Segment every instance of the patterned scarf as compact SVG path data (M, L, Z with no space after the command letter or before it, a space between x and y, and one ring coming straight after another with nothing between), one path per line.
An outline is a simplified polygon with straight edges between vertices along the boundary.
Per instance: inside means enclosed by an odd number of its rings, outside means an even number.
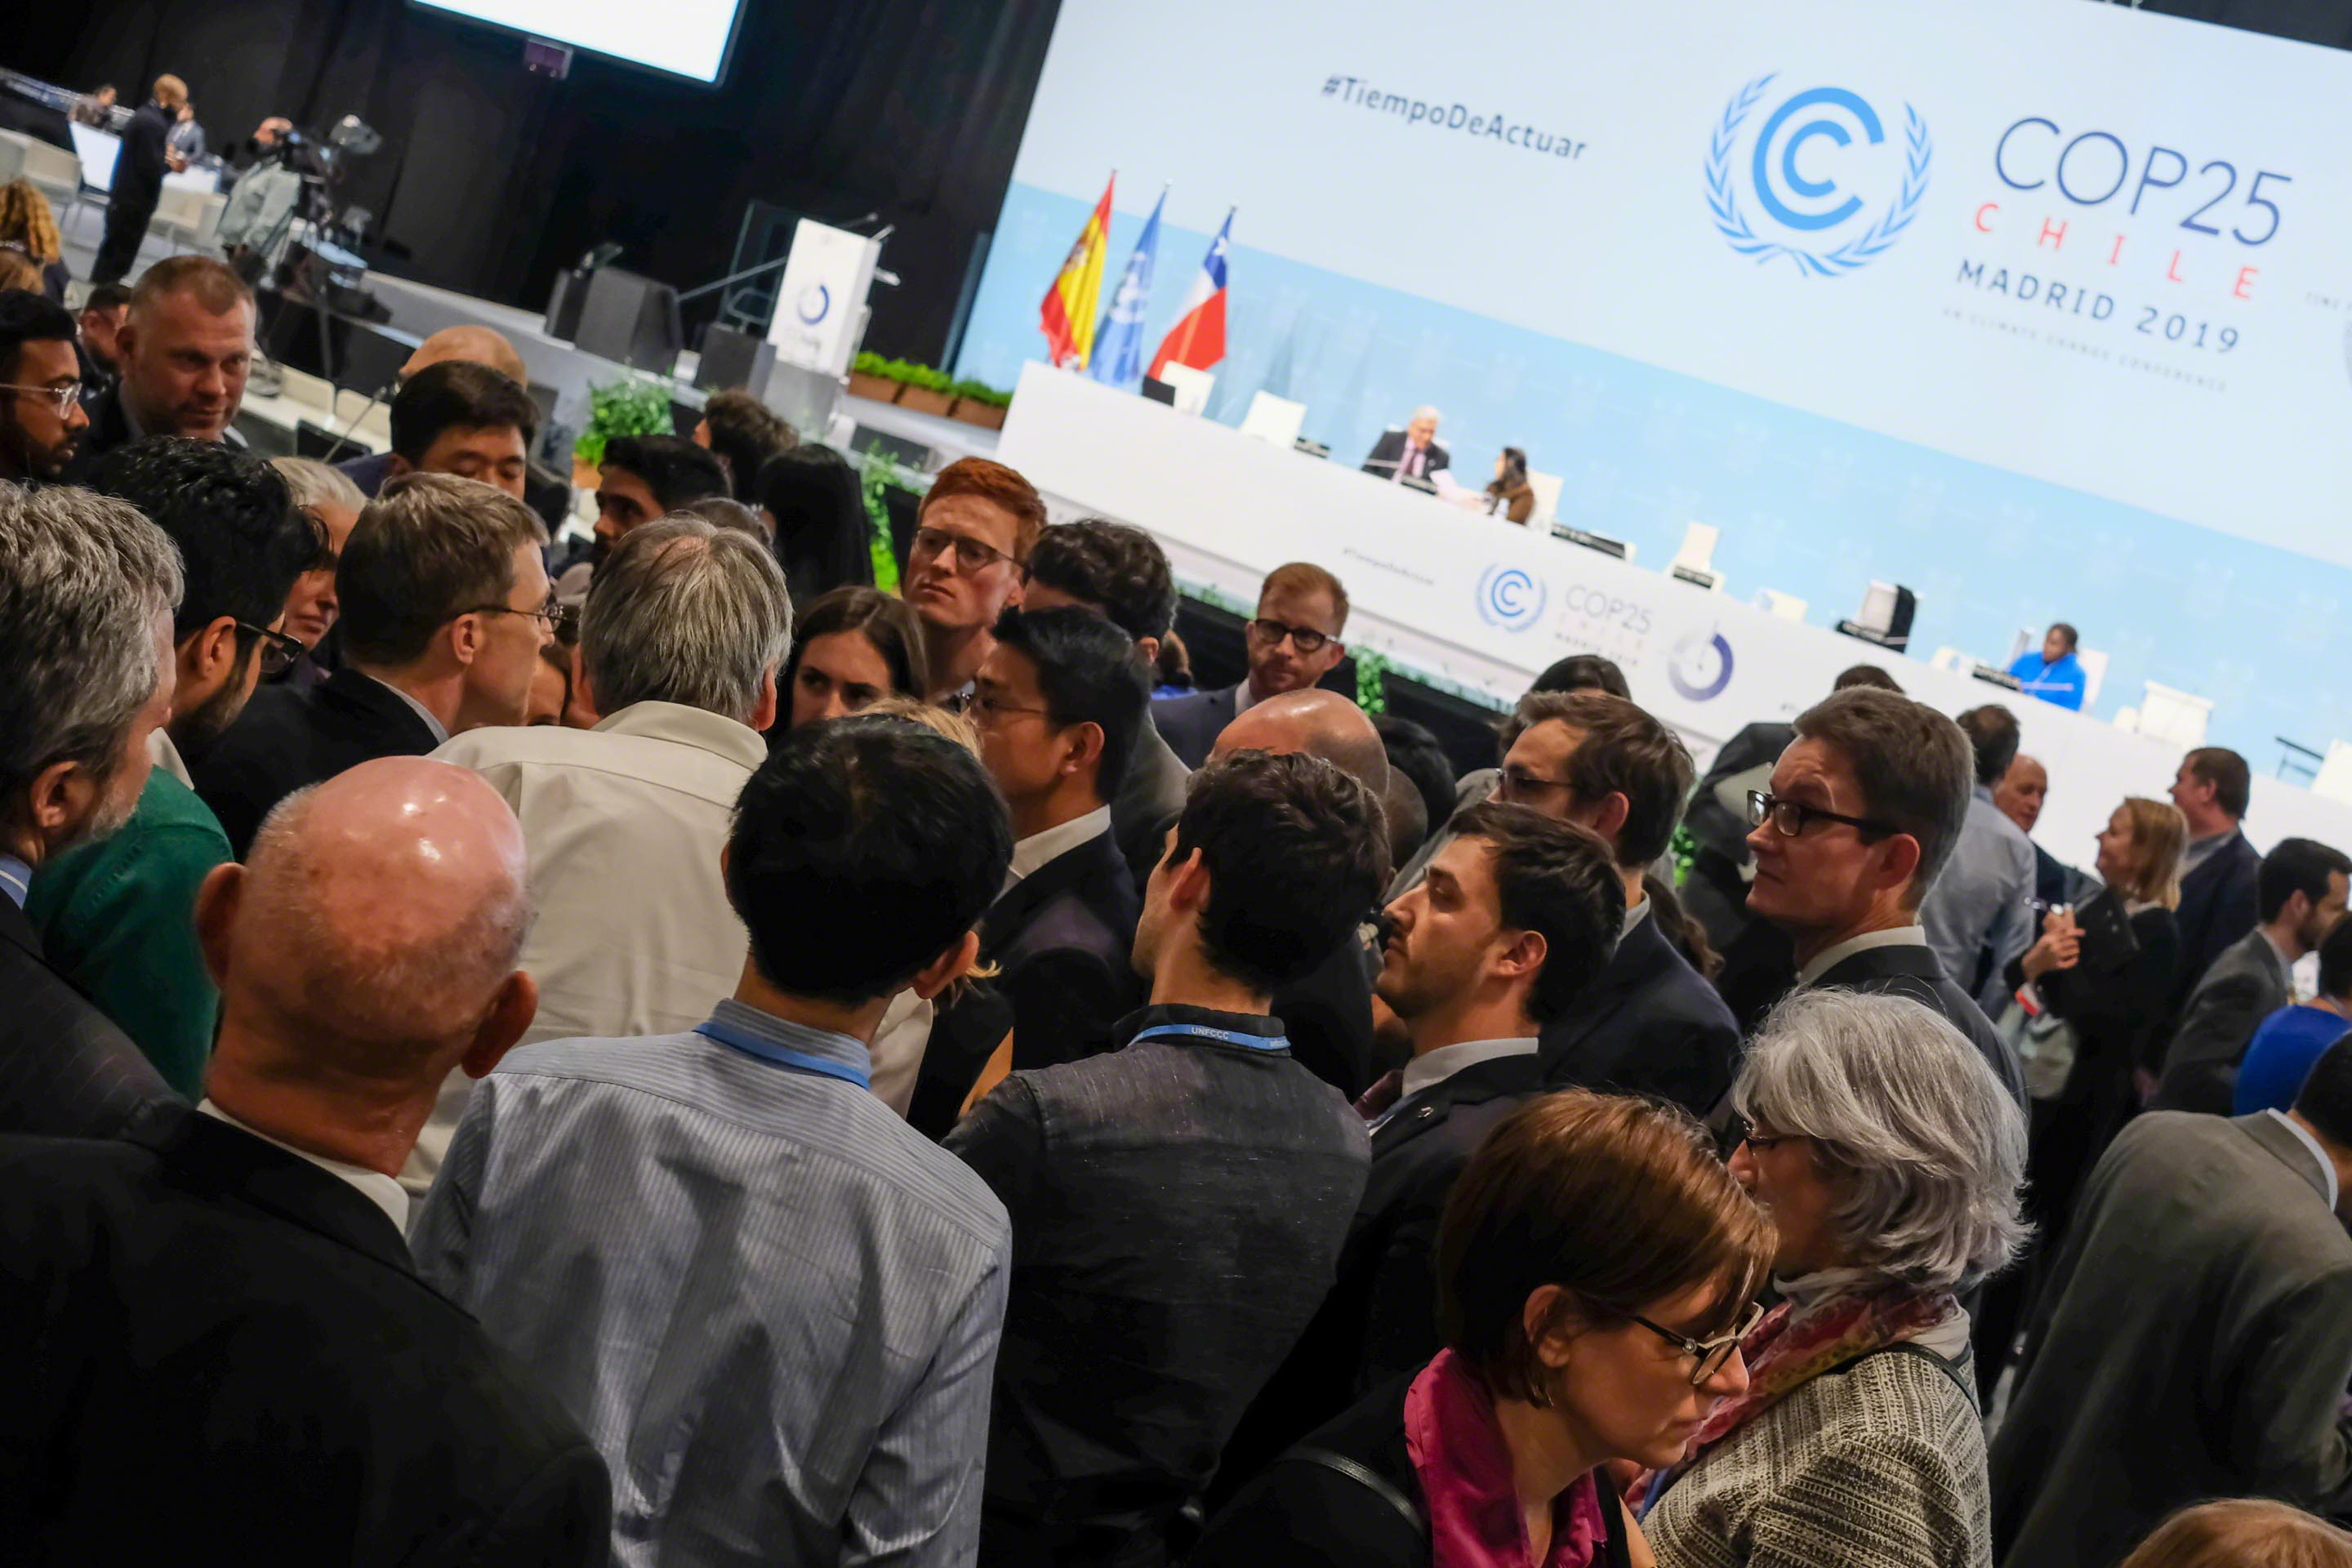
M1427 1503L1433 1542L1432 1568L1588 1568L1599 1559L1609 1530L1597 1480L1588 1472L1554 1500L1551 1548L1541 1564L1533 1562L1520 1510L1508 1448L1496 1417L1492 1397L1450 1349L1442 1351L1415 1379L1407 1393L1404 1413L1409 1452Z
M1866 1353L1912 1338L1959 1311L1958 1301L1948 1291L1928 1291L1881 1282L1874 1289L1851 1289L1807 1304L1785 1300L1766 1315L1741 1346L1750 1382L1745 1394L1720 1402L1693 1438L1681 1462L1638 1478L1625 1494L1639 1500L1638 1511L1643 1518L1660 1497L1707 1451L1811 1379Z

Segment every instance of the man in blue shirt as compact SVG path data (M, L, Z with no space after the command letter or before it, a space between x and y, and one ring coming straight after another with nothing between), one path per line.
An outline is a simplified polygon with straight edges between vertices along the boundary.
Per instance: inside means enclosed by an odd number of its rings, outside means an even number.
M2291 1004L2272 1014L2258 1028L2240 1066L2234 1091L2233 1115L2245 1116L2268 1109L2289 1110L2311 1068L2332 1044L2352 1031L2352 921L2340 921L2319 946L2318 995L2309 1004Z
M2074 627L2063 622L2050 626L2039 654L2030 651L2018 658L2008 672L2021 682L2024 692L2062 708L2079 711L2084 705L2087 680L2077 653L2078 637Z
M902 719L855 716L795 731L743 787L722 866L728 900L748 929L750 954L734 994L690 1032L646 1038L548 1040L520 1049L479 1083L411 1237L419 1268L535 1372L597 1443L613 1472L614 1562L725 1565L891 1563L908 1568L965 1568L976 1551L991 1392L1012 1258L1005 1207L971 1169L914 1131L869 1090L870 1039L900 989L933 997L973 963L977 923L1003 884L1013 851L1006 810L979 763L961 747Z

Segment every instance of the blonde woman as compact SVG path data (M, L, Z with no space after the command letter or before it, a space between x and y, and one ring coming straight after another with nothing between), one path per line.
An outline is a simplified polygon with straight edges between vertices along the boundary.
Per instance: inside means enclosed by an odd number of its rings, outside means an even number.
M0 248L20 253L39 271L39 291L61 305L71 276L62 258L61 237L50 205L39 190L21 177L0 187Z
M2168 802L2135 796L2120 804L2096 838L2095 871L2103 888L2078 908L2049 910L2040 939L2009 967L2008 979L2024 1006L2066 1020L2075 1038L2074 1061L2060 1080L2045 1079L2032 1105L2030 1163L2034 1174L2028 1213L2041 1227L2043 1256L2053 1257L2080 1182L2136 1107L2135 1069L2154 1070L2165 1048L2181 945L2174 912L2179 901L2179 876L2189 831L2180 812Z
M2185 1509L2158 1528L2124 1563L2120 1568L2352 1568L2352 1535L2317 1517L2276 1501L2258 1499L2237 1499L2207 1502Z

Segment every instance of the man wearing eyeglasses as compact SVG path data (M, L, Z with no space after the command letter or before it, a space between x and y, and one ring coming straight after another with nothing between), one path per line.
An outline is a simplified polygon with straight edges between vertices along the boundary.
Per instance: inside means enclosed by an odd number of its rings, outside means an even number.
M81 388L74 318L61 306L33 291L0 291L0 481L32 485L58 479L75 457L89 421L79 402Z
M1748 840L1756 868L1748 907L1789 934L1801 987L1837 987L1907 998L1941 1013L1974 1043L2017 1099L2025 1098L2020 1063L1973 999L1940 966L1918 921L1918 908L1960 837L1975 781L1974 750L1953 720L1897 693L1864 687L1840 692L1797 718L1794 739L1773 769L1769 790L1750 792Z
M992 630L1004 611L1024 603L1026 561L1046 521L1045 507L1033 486L1014 469L987 459L969 457L943 468L920 502L904 577L903 595L922 623L927 660L926 697L960 711L971 700L973 681L993 646Z
M1623 918L1622 890L1611 851L1592 832L1519 806L1488 802L1457 816L1454 835L1413 889L1391 905L1377 993L1402 1023L1413 1054L1405 1068L1382 1079L1356 1104L1370 1124L1372 1167L1328 1297L1280 1370L1261 1392L1225 1451L1216 1487L1220 1498L1375 1384L1421 1367L1439 1350L1433 1255L1439 1219L1454 1180L1490 1131L1544 1086L1538 1038L1605 966Z
M110 454L95 467L89 488L133 504L173 541L183 560L186 588L174 617L176 679L170 717L151 741L153 767L123 830L46 863L33 879L26 907L51 962L134 1041L174 1090L195 1099L214 1033L219 999L197 944L191 915L199 886L232 853L221 824L193 789L183 753L202 752L235 722L263 673L289 665L301 646L278 628L296 578L323 554L325 540L269 464L220 445L168 437L153 437Z
M198 787L241 858L266 815L286 795L377 756L426 754L455 734L483 725L523 723L541 648L565 614L555 602L541 556L545 530L525 504L484 483L444 474L410 474L393 480L362 513L339 556L336 582L344 665L308 691L273 686L258 694L239 721L192 767Z
M1249 676L1236 686L1155 702L1151 717L1169 746L1188 767L1198 769L1207 759L1220 735L1237 714L1268 698L1314 687L1339 663L1347 652L1340 639L1349 612L1348 594L1333 574L1311 563L1293 563L1276 568L1264 580L1255 616L1244 628Z

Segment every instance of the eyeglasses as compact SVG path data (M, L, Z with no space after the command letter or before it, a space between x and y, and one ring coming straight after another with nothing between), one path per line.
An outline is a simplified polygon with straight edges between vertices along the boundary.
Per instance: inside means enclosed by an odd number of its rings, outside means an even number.
M913 534L909 554L910 563L917 558L930 560L951 549L959 570L968 574L976 574L999 561L1009 562L1014 558L977 539L935 527L920 527Z
M1850 826L1867 834L1884 837L1903 831L1890 823L1826 810L1763 792L1750 790L1748 795L1748 820L1751 828L1762 826L1769 820L1782 837L1799 837L1812 821L1824 820Z
M522 610L508 605L486 605L467 607L451 615L451 621L466 614L529 616L540 619L561 639L568 637L576 641L579 613L578 606L562 605L551 595L541 606Z
M304 644L291 636L239 621L234 623L237 629L258 639L261 647L260 669L264 676L275 676L291 668L308 649Z
M1659 1325L1636 1314L1629 1314L1633 1321L1669 1342L1684 1353L1696 1362L1689 1380L1692 1386L1700 1386L1722 1368L1745 1338L1759 1325L1766 1312L1762 1306L1751 1303L1739 1325L1730 1332L1704 1341L1693 1339Z
M1735 1117L1731 1121L1732 1145L1735 1149L1743 1143L1755 1152L1767 1152L1787 1142L1808 1141L1811 1135L1799 1133L1759 1135L1753 1122L1744 1117Z
M1270 648L1279 646L1286 637L1289 638L1301 655L1313 655L1326 647L1332 639L1329 636L1313 627L1293 626L1267 617L1259 617L1248 623L1246 628L1248 634Z
M1522 769L1507 767L1502 771L1498 797L1507 804L1532 805L1549 796L1552 792L1569 790L1571 786L1563 781L1543 777Z
M978 725L992 728L999 720L1019 714L1031 714L1050 718L1049 710L1014 705L985 693L978 693L971 698L967 710Z
M0 384L0 390L32 395L47 399L60 417L68 416L81 395L83 385L79 380L60 384L32 385L25 384Z

